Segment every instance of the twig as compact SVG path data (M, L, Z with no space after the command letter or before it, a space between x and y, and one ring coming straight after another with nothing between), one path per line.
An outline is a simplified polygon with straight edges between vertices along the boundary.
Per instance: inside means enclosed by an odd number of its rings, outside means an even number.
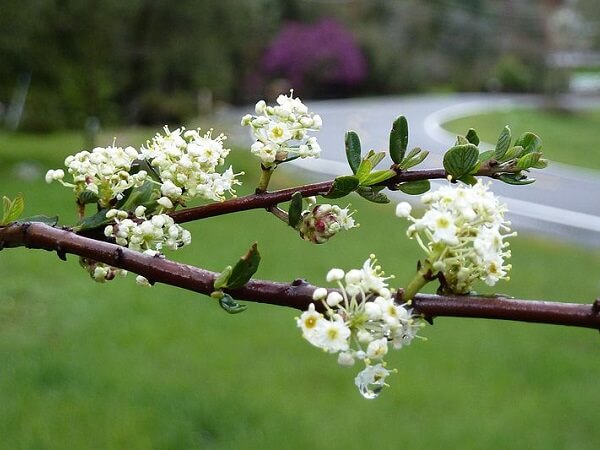
M95 240L76 234L72 231L54 228L42 223L16 224L0 228L0 240L6 248L22 246L59 252L63 255L69 253L89 258L140 274L153 283L158 282L209 295L213 290L213 283L217 273L171 261L165 258L148 256L110 243ZM428 318L445 316L493 319L541 323L600 329L600 316L597 306L580 304L475 296L444 296L417 294L412 301L412 306L416 312ZM317 287L301 280L286 283L258 280L251 280L241 288L227 291L236 299L305 310L312 301L312 293Z

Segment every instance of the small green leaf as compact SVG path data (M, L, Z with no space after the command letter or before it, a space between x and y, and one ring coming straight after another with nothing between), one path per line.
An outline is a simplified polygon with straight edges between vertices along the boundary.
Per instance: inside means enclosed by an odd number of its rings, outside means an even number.
M12 202L9 197L3 196L3 219L2 223L4 223L4 219L8 214L12 206Z
M431 187L429 180L418 180L416 181L407 182L397 185L398 189L407 194L412 195L419 195L424 193L428 191Z
M531 153L527 153L518 159L516 166L520 169L527 169L533 166L538 163L542 156L542 152L533 152Z
M230 314L237 314L242 312L247 309L247 305L241 304L239 303L226 293L223 293L223 296L219 300L219 304L223 310Z
M375 168L385 157L385 152L375 152L374 150L370 150L365 158L366 159L367 159L371 162L372 168Z
M515 158L519 158L524 152L524 151L523 147L519 146L516 146L512 147L506 152L504 156L500 161L504 162Z
M232 273L232 266L227 266L215 279L213 286L215 290L223 289L221 288L227 287L227 284Z
M302 196L300 192L295 192L292 196L288 212L288 223L291 227L295 228L300 222L302 217Z
M423 150L419 148L415 148L410 153L400 165L401 168L405 170L413 167L419 164L424 161L429 154L429 151Z
M390 202L389 198L378 189L371 187L364 187L360 186L356 191L359 195L369 201L374 203L385 204Z
M249 281L258 268L260 261L260 255L257 248L257 243L254 243L247 253L241 257L234 267L227 283L227 287L233 289L241 287Z
M532 167L536 169L543 169L547 167L548 165L548 161L549 160L541 158L536 164L535 163Z
M471 144L457 145L448 150L444 156L443 163L447 173L451 175L455 179L459 179L463 176L469 174L478 161L479 151L475 145Z
M470 174L467 174L460 178L459 180L464 183L472 186L476 184L477 184L477 178Z
M461 145L469 144L470 142L464 137L459 135L456 140L455 143L456 146Z
M345 137L345 144L346 156L351 169L354 174L356 173L360 164L361 160L361 146L360 139L357 133L353 131L347 131Z
M491 150L487 151L480 153L478 158L479 162L485 162L489 160L493 157L495 153L494 150Z
M11 200L7 197L3 197L3 216L1 224L7 224L16 221L20 216L23 212L24 208L24 201L23 197L20 192L15 199Z
M342 176L335 178L331 188L327 194L323 197L330 199L340 198L345 196L356 190L359 185L359 179L355 176Z
M157 184L147 179L142 185L136 188L132 188L126 191L123 198L114 206L118 209L128 211L134 211L136 207L141 205L147 207L146 214L148 215L154 211L157 206L156 201L161 197L160 188Z
M523 147L525 155L526 154L534 152L540 152L542 145L542 141L538 136L533 133L529 132L525 132L515 141L515 146L519 146Z
M466 140L470 143L475 144L473 145L478 146L480 142L480 140L476 132L473 128L470 128L465 136Z
M77 197L77 203L81 205L98 203L99 199L97 195L87 190L80 192Z
M361 184L365 181L371 172L373 168L373 166L370 160L368 159L363 159L361 162L359 167L356 173L356 176Z
M103 208L95 214L91 216L87 217L80 221L76 228L80 231L95 229L110 223L113 219L106 219L106 213L108 212L108 208Z
M31 223L37 222L42 223L54 227L58 222L58 216L52 216L52 217L41 215L35 215L28 217L19 219L14 222L18 224Z
M399 116L394 122L390 133L389 142L389 150L390 156L394 163L400 164L404 158L405 153L408 145L408 126L407 119L403 116Z
M369 186L380 183L393 177L397 174L394 170L388 169L387 170L383 170L372 172L361 184L361 186Z
M498 179L508 184L515 185L527 185L533 183L536 179L526 177L522 175L516 174L503 174L498 176Z
M509 127L505 126L500 135L497 142L494 153L494 157L498 160L502 160L505 155L511 144L511 132Z

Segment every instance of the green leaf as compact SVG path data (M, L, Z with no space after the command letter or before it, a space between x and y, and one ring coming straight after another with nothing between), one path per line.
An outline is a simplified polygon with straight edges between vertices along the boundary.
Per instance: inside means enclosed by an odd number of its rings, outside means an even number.
M525 155L526 154L534 152L540 152L542 145L542 141L538 136L533 133L529 132L525 132L515 141L515 146L519 146L523 147Z
M331 188L327 194L323 197L330 199L340 198L345 196L356 190L359 185L359 179L355 176L342 176L335 178Z
M247 253L241 257L234 267L227 283L227 287L233 289L241 287L249 281L258 268L260 261L260 255L257 247L257 243L254 243Z
M364 187L360 186L356 191L360 196L371 202L381 204L385 204L390 202L389 198L378 189L371 187Z
M495 153L494 150L491 150L487 151L480 153L478 158L479 162L485 162L489 160L493 157Z
M223 296L219 300L219 304L223 310L230 314L237 314L242 312L247 309L247 305L241 304L234 300L228 293L223 293Z
M419 148L414 148L400 165L400 168L405 170L413 167L421 163L429 155L429 151L423 150Z
M463 145L471 143L464 137L459 135L456 140L455 143L456 147L458 145Z
M359 167L356 173L356 176L361 184L365 181L371 172L373 168L373 166L370 160L368 159L363 159L361 162Z
M423 193L428 191L431 187L429 180L418 180L416 181L407 182L397 185L398 189L407 194L412 195L419 195Z
M498 176L498 179L508 184L515 185L527 185L533 183L536 179L526 177L522 175L518 174L503 174Z
M80 205L91 204L97 203L99 201L99 197L95 194L87 190L80 192L77 197L77 201Z
M494 153L494 157L498 160L502 160L505 155L511 144L511 140L512 140L510 128L506 125L500 134L497 142Z
M146 214L148 215L154 211L157 206L156 202L161 196L160 187L151 181L147 179L142 185L136 188L132 188L126 191L123 198L114 206L118 209L128 211L134 211L136 207L141 205L147 208Z
M404 158L405 153L408 145L408 126L407 119L403 116L399 116L394 122L390 133L389 142L389 150L390 156L394 163L400 164Z
M476 184L477 184L477 178L470 174L467 174L460 178L459 180L464 183L472 186Z
M375 168L385 157L385 152L375 152L374 150L370 150L366 156L365 159L369 160L371 162L372 168Z
M519 158L516 165L520 169L527 169L533 166L538 163L542 156L542 152L531 152L533 153L528 153Z
M536 169L543 169L547 167L548 165L548 161L549 160L541 158L536 164L535 163L532 167Z
M384 181L394 177L396 174L395 170L387 169L388 170L383 170L372 172L362 183L361 181L361 186L370 186Z
M357 133L353 131L347 131L345 137L345 144L346 156L351 169L354 174L356 173L360 164L361 160L361 146L360 139Z
M23 212L24 208L24 198L20 192L15 199L11 200L7 197L3 197L3 216L1 224L5 225L12 222L16 221L20 216Z
M58 222L58 216L52 216L52 217L40 215L34 215L36 216L24 217L14 222L22 226L25 223L30 223L37 222L44 223L52 227L56 226Z
M80 221L76 228L80 231L95 229L100 227L106 225L112 221L112 219L106 219L106 213L108 212L108 208L103 208L95 214L91 216L87 217Z
M463 176L469 174L473 168L478 163L479 151L475 145L469 143L469 144L455 146L448 150L444 156L443 163L447 173L451 175L455 179L459 179Z
M524 151L523 147L519 146L516 146L512 147L507 151L502 159L503 162L508 161L515 158L519 158L524 152Z
M215 290L223 289L221 288L227 287L227 284L231 276L232 272L232 266L227 266L215 279L213 286Z
M302 196L300 192L296 192L292 195L288 213L288 223L291 227L295 228L300 222L302 217Z
M475 144L473 145L478 146L480 142L480 140L476 132L473 128L470 128L465 136L466 140L470 143Z

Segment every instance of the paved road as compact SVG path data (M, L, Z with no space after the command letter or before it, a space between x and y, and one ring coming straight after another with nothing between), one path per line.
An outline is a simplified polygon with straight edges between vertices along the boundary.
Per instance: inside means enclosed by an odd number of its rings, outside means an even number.
M344 131L351 129L359 133L364 149L387 150L389 131L394 119L401 113L408 118L410 133L410 148L417 146L430 151L430 155L421 167L440 167L444 151L454 144L455 137L441 129L440 123L475 112L519 105L535 105L541 101L538 97L524 96L470 94L452 94L324 101L307 102L310 109L323 117L323 129L318 134L318 140L323 150L321 160L299 161L298 165L323 178L349 173L349 169L345 161L344 144ZM493 191L503 197L511 212L510 218L516 229L525 229L600 247L600 172L552 163L543 171L534 171L533 176L538 180L530 186L510 186L500 182L494 182ZM567 99L579 107L600 106L595 100ZM411 201L404 194L398 193L396 197Z

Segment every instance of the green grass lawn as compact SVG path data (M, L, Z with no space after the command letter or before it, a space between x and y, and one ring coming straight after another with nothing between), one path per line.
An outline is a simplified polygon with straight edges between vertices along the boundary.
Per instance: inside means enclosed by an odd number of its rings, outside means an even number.
M63 263L52 253L11 248L0 253L0 449L363 449L367 448L448 449L596 449L600 438L598 425L600 342L597 332L563 327L445 318L421 333L429 339L389 356L389 363L399 371L389 379L391 386L375 401L363 400L352 383L356 370L338 367L333 356L322 353L302 340L294 322L295 310L252 304L244 314L228 316L208 297L165 286L137 287L132 276L102 285L92 282L72 255ZM403 237L407 224L393 217L393 206L377 206L352 198L361 227L335 237L328 245L316 246L303 241L291 230L262 210L209 219L189 226L194 240L192 246L170 255L182 261L218 271L233 261L257 239L264 260L256 276L284 281L301 276L319 285L330 267L355 268L374 252L388 273L395 273L397 287L409 281L420 253L416 244ZM590 302L600 294L600 255L593 251L523 235L513 240L513 281L498 285L496 290L523 297ZM82 143L77 135L62 134L53 136L0 136L0 194L24 193L27 213L59 213L62 223L72 223L75 215L69 192L58 184L44 185L43 174L47 168L58 168L65 154L78 150ZM234 151L234 168L252 173L256 164L243 151ZM17 151L40 169L37 179L22 175ZM276 181L289 181L290 174L275 174ZM248 193L256 179L246 175ZM142 138L132 134L133 144Z
M584 111L567 113L563 112L552 112L528 109L511 109L513 110L491 112L462 118L451 121L442 126L453 133L463 134L470 128L474 128L482 140L491 144L495 144L502 128L506 125L510 126L514 138L526 131L532 131L541 137L544 145L543 150L548 159L589 168L600 169L600 143L598 139L600 126L600 110Z

